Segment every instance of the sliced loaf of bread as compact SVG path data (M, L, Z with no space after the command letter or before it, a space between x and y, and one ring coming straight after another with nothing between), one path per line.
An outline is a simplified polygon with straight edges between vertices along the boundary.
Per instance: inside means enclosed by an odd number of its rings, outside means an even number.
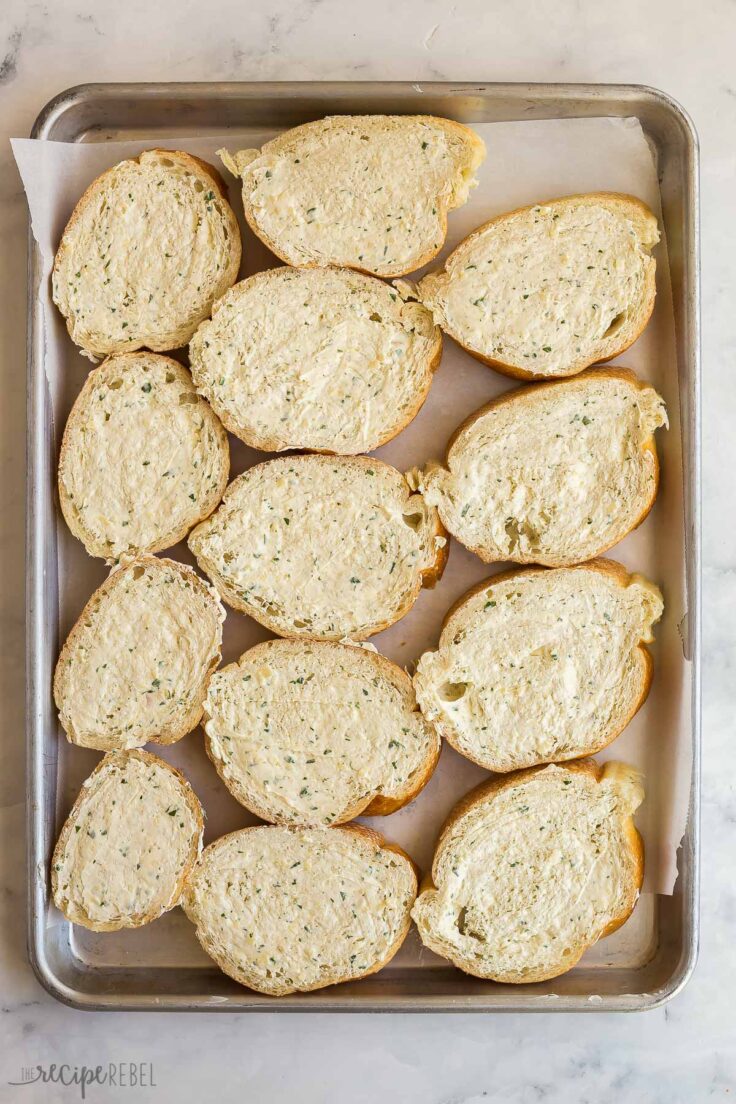
M238 801L267 822L310 826L340 824L360 815L387 815L411 801L429 780L439 755L441 740L419 711L408 674L370 647L273 639L252 648L236 662L216 672L209 685L205 706L207 752L226 786Z
M135 559L114 570L89 600L63 646L54 675L54 696L62 725L71 743L104 751L139 747L149 742L173 744L198 724L210 675L219 662L225 613L214 589L201 580L192 568L171 560L147 556Z
M59 837L52 859L51 878L54 905L73 923L100 932L142 927L178 904L185 882L202 849L203 809L185 778L166 762L146 752L135 750L107 754L84 784Z
M190 534L189 545L203 571L211 578L224 600L281 636L319 640L363 639L391 625L410 610L423 586L432 586L441 575L447 555L446 540L436 512L419 494L413 494L402 473L375 458L296 455L271 460L249 469L231 483L218 510Z
M441 356L441 334L428 311L418 303L403 303L396 291L381 280L342 268L301 269L282 267L257 273L233 287L214 307L212 320L201 324L190 345L190 361L194 382L228 429L248 445L268 451L300 449L343 454L368 453L395 436L412 420L424 402Z
M623 368L592 368L569 380L537 384L507 392L472 415L455 433L449 443L446 466L432 465L413 479L430 505L437 507L442 522L454 536L488 563L501 560L561 567L596 557L618 542L645 519L656 497L659 470L653 431L668 422L663 401L654 389Z
M571 376L593 363L611 359L627 349L642 332L654 308L656 263L650 252L659 239L656 218L646 205L634 197L615 193L595 193L560 198L500 215L476 230L455 249L441 270L423 277L415 294L432 312L437 322L472 355L507 375L528 379Z
M644 797L637 773L620 763L607 763L602 769L591 759L530 769L482 785L460 802L443 828L435 853L430 881L424 885L411 914L425 945L467 973L505 983L537 982L558 976L574 966L588 947L623 924L634 908L643 878L643 844L631 818Z
M335 828L291 828L271 826L248 828L222 837L206 848L188 881L182 904L204 949L224 972L241 984L271 996L308 991L373 974L387 964L403 942L410 926L410 911L416 897L417 879L413 863L397 846L389 844L377 833L357 825Z
M530 568L507 571L482 582L457 602L445 619L437 651L426 652L418 662L413 684L422 710L457 751L490 771L502 772L595 754L610 743L625 727L646 698L652 678L652 660L644 643L652 641L652 625L662 614L662 597L656 586L612 561L599 560L573 567L553 569Z
M52 278L53 299L64 317L72 340L92 359L113 353L129 352L144 347L154 351L167 351L186 344L213 304L237 278L241 254L240 231L219 174L208 164L184 152L153 149L118 164L93 181L77 204L63 234L54 263Z
M474 131L454 121L428 116L368 116L331 116L289 130L257 150L245 150L232 154L219 151L225 167L241 179L245 216L252 229L277 256L293 266L321 266L333 264L383 276L401 275L415 270L432 259L442 247L447 231L447 212L465 203L474 181L474 172L485 157L485 147Z
M222 497L229 476L229 447L226 434L216 415L196 392L189 373L171 358L149 353L130 353L111 357L90 373L69 415L61 446L58 479L60 503L67 524L90 554L114 563L120 556L159 551L178 543L195 524L212 513Z

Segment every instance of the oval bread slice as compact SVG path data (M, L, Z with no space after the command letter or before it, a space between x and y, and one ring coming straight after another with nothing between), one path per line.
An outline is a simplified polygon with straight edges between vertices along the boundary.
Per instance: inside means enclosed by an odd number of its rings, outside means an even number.
M386 842L378 833L356 825L339 828L291 828L271 826L248 828L222 837L205 849L189 880L182 902L204 949L224 972L241 984L274 997L298 991L304 992L371 975L387 964L401 946L410 925L410 911L416 897L417 879L413 863L401 849Z
M150 741L163 744L176 742L199 723L209 676L220 660L224 611L215 591L189 567L173 560L141 557L113 570L107 580L92 595L62 648L54 676L54 695L62 725L71 744L103 750L136 748Z
M485 145L472 130L454 121L428 116L372 116L333 116L299 126L270 141L260 150L244 150L232 155L219 151L224 164L234 175L241 177L245 217L253 230L275 254L290 265L312 267L333 264L383 276L400 275L416 270L434 257L442 247L447 231L447 211L464 204L474 183L474 172L485 157Z
M537 982L561 975L575 965L588 947L623 924L634 908L643 878L643 844L631 818L644 797L637 773L620 763L608 763L601 769L593 760L582 760L562 766L551 765L524 771L481 785L456 806L442 831L434 856L431 881L418 898L412 913L423 944L467 973L505 983Z
M203 815L201 805L186 779L166 762L146 752L135 750L107 754L84 784L59 837L52 860L52 890L55 906L73 923L100 932L142 927L178 904L186 878L194 866L202 847Z
M624 368L590 369L571 380L537 384L506 393L476 412L456 431L449 444L446 467L430 466L420 479L427 503L437 507L443 524L455 537L487 563L504 560L560 567L594 558L621 540L646 517L656 497L659 469L653 433L667 421L664 403L655 390Z
M183 152L152 149L136 158L121 162L94 180L77 205L61 239L52 274L52 297L65 319L72 340L94 359L108 354L132 351L145 347L154 351L166 351L186 345L199 323L209 315L212 303L236 280L241 256L240 228L226 198L225 187L218 173L208 164Z
M418 663L413 685L423 712L458 752L490 771L502 772L590 755L603 749L623 730L647 697L652 676L652 660L644 643L652 641L652 624L660 618L664 604L658 587L611 561L600 560L574 567L553 569L529 568L500 573L473 588L448 612L437 651L424 653Z
M428 311L418 303L403 303L395 290L378 279L344 269L298 269L283 267L258 273L236 285L213 308L213 320L202 323L189 346L193 380L228 429L248 445L268 451L299 449L349 454L371 451L397 435L414 417L426 398L441 355L441 334Z
M312 826L344 823L359 815L387 815L411 801L427 783L439 757L440 738L418 710L411 681L403 670L372 649L331 643L273 640L254 646L237 661L213 674L205 704L207 752L223 781L235 798L262 819L282 824Z
M189 545L203 571L211 578L224 600L281 636L333 640L366 638L394 623L409 611L423 586L432 586L441 575L447 555L446 541L435 510L410 489L404 477L393 467L369 457L294 456L275 459L252 467L231 483L218 510L190 534Z
M196 393L189 373L173 359L149 353L131 353L110 358L90 373L69 415L61 446L58 482L61 508L69 528L91 554L112 563L121 556L163 550L179 542L193 526L211 513L222 497L229 476L229 448L226 433L212 410Z
M416 295L430 309L439 325L477 359L509 375L527 379L572 376L593 363L612 359L630 346L645 328L654 307L656 263L650 252L659 239L656 217L638 198L614 193L598 193L560 198L498 216L472 233L448 258L443 269L423 278Z

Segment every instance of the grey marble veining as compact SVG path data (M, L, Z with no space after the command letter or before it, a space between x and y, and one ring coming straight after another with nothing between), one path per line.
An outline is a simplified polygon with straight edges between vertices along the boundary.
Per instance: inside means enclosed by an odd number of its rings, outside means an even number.
M639 1016L415 1017L90 1015L56 1005L36 983L25 961L23 811L23 522L25 355L25 203L6 140L0 144L0 370L3 376L0 409L0 614L2 621L3 768L0 780L0 1102L79 1100L78 1089L12 1087L23 1066L64 1062L73 1065L127 1061L154 1062L156 1090L88 1089L88 1100L217 1100L259 1104L397 1101L430 1104L631 1102L635 1104L683 1104L732 1099L736 1089L736 985L734 845L736 801L732 763L736 661L736 335L733 323L736 257L733 205L736 151L736 6L732 0L603 0L538 0L510 5L499 0L370 0L212 0L207 4L178 0L131 0L124 5L106 0L6 0L0 8L0 118L4 137L27 134L39 108L57 91L81 81L176 79L407 79L636 81L665 88L689 109L700 132L703 158L704 508L704 756L702 944L699 966L686 991L663 1010Z

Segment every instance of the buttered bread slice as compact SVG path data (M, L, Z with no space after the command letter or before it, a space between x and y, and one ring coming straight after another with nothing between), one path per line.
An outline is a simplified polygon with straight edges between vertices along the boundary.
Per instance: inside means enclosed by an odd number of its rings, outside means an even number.
M476 586L451 609L444 624L437 651L425 653L418 662L413 684L423 712L457 751L490 771L505 772L542 763L573 759L600 751L622 731L648 695L653 663L644 643L652 640L652 625L662 615L662 597L656 586L612 561L600 560L574 567L553 569L528 568L501 573Z
M359 815L387 815L411 801L429 780L440 753L440 740L431 724L419 713L410 679L403 670L371 648L322 642L274 640L254 646L236 662L214 673L204 706L207 751L225 785L242 804L263 819L282 824L327 825L343 823Z
M367 976L385 967L402 944L410 924L410 911L416 897L417 879L413 863L397 846L389 844L377 833L357 825L338 828L291 828L271 826L248 828L222 837L206 848L188 881L182 904L204 949L227 975L251 989L273 996L314 989Z
M529 379L571 376L593 363L611 359L629 347L645 328L654 306L656 263L650 252L659 239L656 217L643 202L633 197L609 192L563 197L500 215L470 234L448 258L443 269L422 279L415 294L432 310L436 321L472 355L508 375Z
M646 517L656 497L659 470L653 431L668 423L664 403L656 391L625 368L594 368L570 380L531 385L504 394L473 414L451 437L445 466L431 465L415 480L429 505L436 506L442 522L453 535L486 562L504 561L562 566L589 560L616 544Z
M132 353L111 357L90 373L72 409L64 432L60 455L58 481L61 508L69 528L91 554L113 563L121 556L163 550L179 542L193 526L211 513L222 497L229 476L229 448L226 433L213 411L195 391L189 372L171 358L149 353Z
M245 217L253 230L275 254L290 265L315 267L333 264L383 276L408 274L431 260L443 246L447 230L447 212L464 204L474 183L474 172L485 157L485 145L472 130L454 121L428 116L330 116L289 130L257 150L244 150L234 154L220 151L224 166L241 179Z
M483 784L465 798L450 815L437 844L430 882L418 896L412 915L424 944L468 974L507 983L537 982L561 975L575 965L588 947L623 924L634 908L643 877L643 844L631 820L644 795L636 772L620 763L607 763L602 769L590 759L564 765L539 767Z
M189 347L193 380L228 429L250 446L268 451L299 449L346 454L370 452L395 436L412 420L425 400L441 354L441 335L428 310L417 303L403 303L394 289L376 278L341 268L302 269L283 267L258 273L236 285L214 307L212 320L201 324Z
M54 675L54 696L62 725L71 743L104 751L139 747L150 741L163 744L176 742L199 723L209 676L220 660L224 611L215 591L187 566L171 560L147 556L135 559L114 570L89 600L63 646Z
M190 534L189 547L226 602L282 636L329 640L362 639L387 628L410 610L423 586L432 586L441 575L446 558L446 540L436 512L419 494L413 494L402 473L375 458L296 455L275 459L252 467L231 483L218 510Z
M237 278L241 254L240 230L218 173L208 164L183 152L153 149L121 162L93 181L78 203L61 239L52 274L52 297L65 319L71 338L91 358L145 348L164 352L187 344L199 323L209 315L212 304Z
M185 778L165 761L145 752L136 750L106 754L83 786L58 839L52 860L51 879L54 904L73 923L100 932L139 927L152 921L178 904L186 878L195 864L202 847L203 815L200 803Z

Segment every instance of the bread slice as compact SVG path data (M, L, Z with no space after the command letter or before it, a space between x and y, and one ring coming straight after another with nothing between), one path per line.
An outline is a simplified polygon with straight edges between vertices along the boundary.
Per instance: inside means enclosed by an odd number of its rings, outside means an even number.
M190 359L195 386L211 403L227 428L247 444L268 451L299 449L345 454L371 451L395 436L414 418L426 398L441 355L442 337L429 312L418 303L403 303L396 291L379 279L341 268L301 269L283 267L258 273L236 285L213 308L213 320L202 323L190 344Z
M213 304L237 278L241 255L240 231L219 174L210 165L184 152L154 149L118 164L95 179L80 199L63 234L52 272L52 295L67 324L71 339L91 358L145 348L165 352L186 344Z
M189 879L182 903L202 946L224 972L241 984L272 996L308 991L373 974L387 964L402 944L410 924L410 910L417 894L417 879L413 863L401 849L385 841L379 834L356 824L340 828L293 828L266 826L249 828L226 835L207 847Z
M186 878L196 862L202 848L203 810L185 777L168 764L150 753L134 750L108 753L84 783L60 835L53 854L51 872L52 893L56 907L73 923L98 932L140 927L152 921L178 904Z
M644 642L652 641L652 625L662 614L662 594L654 584L611 561L599 560L578 566L558 569L526 568L504 572L480 583L457 602L445 619L437 651L425 653L418 662L413 684L422 710L457 751L488 770L502 772L594 754L608 745L625 727L647 697L652 676L652 661Z
M476 230L455 249L441 270L423 278L415 294L432 311L436 321L472 355L505 374L526 379L572 376L593 363L612 359L630 346L642 332L654 308L656 263L650 252L659 239L656 218L645 204L631 196L614 193L597 193L560 198L498 216Z
M412 494L406 479L396 469L373 458L296 455L275 459L252 467L231 483L218 510L190 534L189 545L203 571L211 578L224 600L281 636L317 640L363 639L389 626L409 612L423 586L433 586L442 573L447 555L446 540L436 512L419 494Z
M226 433L213 411L196 393L189 373L173 359L149 353L129 353L111 357L90 373L69 415L61 446L58 481L61 509L70 529L91 555L113 562L126 555L163 550L179 542L193 526L211 513L222 497L229 475L229 448Z
M112 571L109 577L92 595L62 648L54 675L54 696L62 725L71 743L104 751L139 747L150 741L171 745L199 724L209 677L220 660L224 610L214 589L200 579L192 568L171 560L146 556L130 561Z
M292 266L340 265L383 276L401 275L413 271L431 260L443 246L447 230L447 212L464 204L474 183L474 172L485 157L485 145L472 130L454 121L428 116L331 116L287 131L258 150L244 150L232 155L220 150L223 165L242 180L244 212L250 227L276 255Z
M469 974L506 983L536 982L556 977L574 966L587 948L625 922L634 908L643 878L643 844L631 818L644 797L637 773L620 763L606 763L602 769L591 759L566 764L538 767L482 784L457 805L443 829L434 856L431 879L419 896L412 912L423 944Z
M430 779L440 753L440 737L420 713L408 674L373 649L333 643L272 640L249 649L238 661L216 672L210 683L205 704L206 749L221 778L235 798L262 819L282 824L313 826L340 824L360 815L388 815L412 800Z
M453 535L486 562L506 560L560 567L593 558L613 546L644 520L657 495L658 462L653 433L668 422L663 401L656 391L625 368L594 368L571 380L537 384L507 392L472 415L450 439L445 467L431 464L415 481L429 504L437 507L442 522Z

